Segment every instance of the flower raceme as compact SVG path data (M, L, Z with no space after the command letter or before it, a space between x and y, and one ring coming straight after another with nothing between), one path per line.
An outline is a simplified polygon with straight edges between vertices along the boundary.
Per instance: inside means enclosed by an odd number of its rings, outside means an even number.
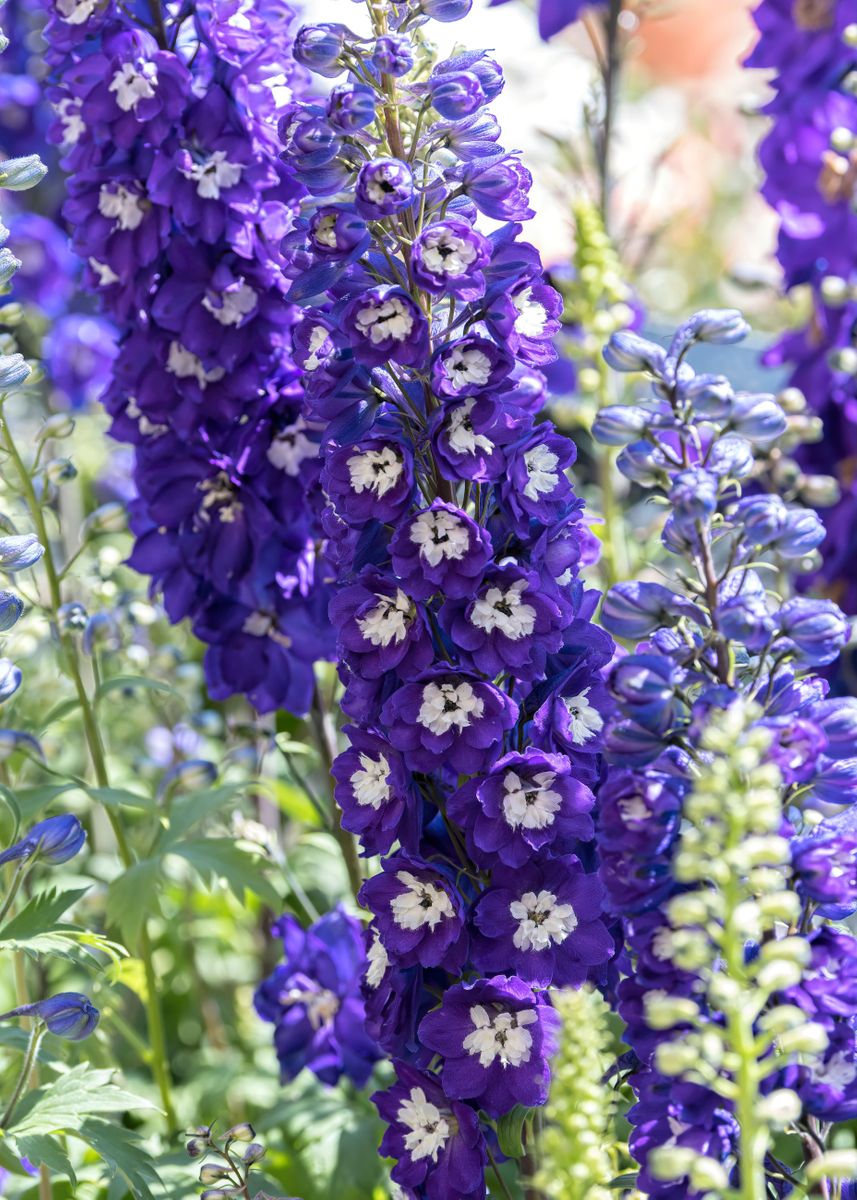
M364 988L367 1029L395 1065L397 1082L375 1100L389 1127L382 1149L399 1159L392 1176L410 1196L483 1197L491 1122L515 1107L545 1103L557 1024L547 987L582 984L611 957L614 943L602 919L603 888L592 870L593 805L607 697L600 675L613 643L590 622L598 597L584 588L578 572L596 553L568 475L576 450L541 414L546 388L539 368L550 360L562 301L543 281L537 251L521 238L521 222L530 217L528 172L499 142L500 130L488 106L504 85L501 69L486 51L466 51L438 63L413 31L431 15L454 20L468 8L424 3L370 9L373 36L361 38L342 25L308 26L295 37L297 61L333 82L325 99L293 104L280 122L284 164L308 193L284 246L292 300L304 307L293 336L295 362L304 370L305 420L323 428L321 482L328 501L323 521L339 576L331 606L350 745L332 766L344 827L358 835L364 855L386 855L359 895L372 920ZM483 231L482 215L501 224Z

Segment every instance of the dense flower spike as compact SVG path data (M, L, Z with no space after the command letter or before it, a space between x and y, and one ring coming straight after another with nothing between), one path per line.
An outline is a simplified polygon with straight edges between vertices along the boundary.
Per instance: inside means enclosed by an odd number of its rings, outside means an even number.
M765 110L773 120L758 153L766 177L761 191L779 219L778 255L786 288L809 285L813 311L807 326L784 336L766 357L771 364L791 367L790 386L800 390L823 423L823 436L798 456L807 477L802 485L809 498L829 490L824 477L835 476L841 497L825 516L827 529L822 566L812 576L848 613L857 613L857 574L852 567L857 551L857 478L853 466L857 450L857 356L853 339L857 316L857 177L857 13L851 0L826 0L819 4L764 0L754 14L760 37L745 65L774 71L774 95Z
M592 540L567 474L576 450L540 413L546 386L538 368L550 359L560 303L516 222L528 218L529 173L497 144L499 132L486 106L504 85L500 67L483 51L432 63L409 34L430 7L405 4L388 11L369 6L374 35L363 39L342 26L310 26L297 34L298 58L321 75L339 79L327 104L294 104L280 123L284 161L311 195L284 244L293 297L306 306L294 333L295 359L305 370L308 420L325 422L321 480L329 503L324 519L340 574L332 607L351 746L332 767L345 827L360 835L363 854L388 854L359 897L372 916L365 985L368 1029L396 1060L398 1083L375 1099L391 1127L383 1147L398 1157L394 1178L414 1197L484 1196L485 1137L494 1137L476 1109L496 1120L519 1103L530 1108L545 1102L556 1021L546 989L551 985L579 985L612 956L615 944L601 918L603 891L591 868L592 811L607 698L599 677L613 644L589 622L598 597L584 589L577 570L592 557ZM479 211L503 223L488 234L480 229Z
M848 871L826 888L818 879L820 864L847 856L851 827L820 819L857 802L857 772L846 764L855 702L826 699L828 685L811 670L832 663L849 638L849 623L832 601L782 597L765 586L764 577L775 566L785 584L801 547L816 546L824 534L815 515L763 494L744 495L747 477L754 474L754 445L763 450L785 427L785 415L772 397L735 394L725 376L698 376L686 359L696 341L729 343L743 336L747 328L737 312L705 311L685 322L666 349L630 333L615 334L604 355L617 370L647 372L653 394L599 413L594 433L609 444L626 443L617 461L624 474L665 498L664 547L677 561L674 583L632 582L616 585L605 597L601 620L613 632L638 644L611 669L608 684L618 710L609 720L604 739L611 767L598 792L600 871L613 911L623 918L631 969L616 991L634 1064L631 1150L643 1166L640 1185L652 1197L693 1197L728 1186L750 1106L735 1108L736 1089L720 1084L712 1034L724 1023L735 1038L732 984L755 991L758 1015L770 1007L771 996L801 979L799 946L788 971L775 969L781 927L812 929L826 906L849 905ZM768 764L728 830L718 824L725 802L700 788L698 775L715 750L724 751L718 724L732 729L736 720L757 763L762 746ZM733 947L721 995L713 961L726 950L707 941L709 907ZM743 973L744 941L756 943L761 966ZM713 1069L700 1070L693 1028L699 1030ZM756 1095L771 1072L752 1059L753 1086ZM750 1120L777 1123L773 1098L767 1118L758 1113ZM837 1036L853 1048L853 1031L837 1027ZM688 886L716 884L698 899ZM734 925L735 906L748 923ZM652 1155L667 1142L673 1153ZM777 1164L767 1163L776 1187ZM826 1118L838 1119L832 1102ZM801 834L791 846L785 835Z
M87 285L120 328L120 346L104 398L115 437L134 444L137 497L131 508L131 526L138 539L130 561L162 591L171 620L190 617L195 633L207 644L206 667L210 691L217 699L244 692L259 709L308 710L313 690L312 662L331 654L320 530L319 430L302 419L300 389L288 342L296 311L286 303L278 242L293 222L301 187L278 159L274 124L286 89L303 80L291 57L293 10L280 0L263 7L229 0L177 10L159 2L140 18L113 0L96 5L45 0L55 122L52 134L70 174L65 210Z

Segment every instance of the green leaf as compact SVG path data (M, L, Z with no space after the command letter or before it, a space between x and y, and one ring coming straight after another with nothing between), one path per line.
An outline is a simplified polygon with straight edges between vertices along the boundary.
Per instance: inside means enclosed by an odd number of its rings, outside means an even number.
M70 697L57 704L46 716L40 726L40 732L43 733L54 723L61 720L80 707L80 700L75 697Z
M88 794L99 803L105 807L111 809L126 807L148 811L152 811L156 806L156 802L152 797L140 794L123 788L109 787L101 787L99 788L87 788Z
M78 784L70 781L64 784L54 785L45 785L34 787L17 789L16 796L22 816L22 821L28 821L59 796L76 789Z
M34 1166L44 1165L52 1175L65 1175L76 1187L77 1181L73 1167L61 1144L54 1137L44 1134L35 1134L15 1138L18 1151L22 1157L26 1157Z
M130 1130L103 1120L89 1119L71 1134L87 1143L108 1165L114 1174L122 1178L136 1200L156 1200L152 1188L160 1188L160 1178L138 1136Z
M519 1104L500 1118L496 1126L500 1149L507 1158L521 1158L525 1153L523 1142L523 1127L528 1114L531 1110Z
M124 1113L129 1110L156 1108L150 1101L127 1091L113 1082L114 1071L107 1069L92 1069L86 1064L80 1064L51 1082L28 1093L15 1112L10 1130L16 1137L55 1132L69 1132L79 1129L81 1120L92 1114L111 1113Z
M199 821L221 809L238 794L247 789L247 783L225 785L184 796L174 798L170 812L168 828L162 832L156 844L156 850L164 853Z
M59 919L75 902L88 892L88 887L60 892L53 888L49 888L31 898L23 909L0 929L0 941L13 941L22 942L41 934L54 930Z
M161 870L161 861L155 857L137 862L125 870L109 884L107 899L107 912L110 923L118 928L124 940L131 946L136 946L145 917L154 911L157 903L157 887Z
M279 779L267 778L258 781L256 785L257 790L269 794L281 811L292 820L299 824L319 828L323 827L318 810L304 791Z
M139 688L173 696L183 701L183 696L178 690L163 681L140 676L117 676L102 683L96 691L94 701L97 706L104 698L117 691L131 690Z
M179 856L192 865L197 872L210 883L222 876L237 899L243 903L245 890L255 894L273 909L279 910L282 904L281 897L261 872L263 860L237 846L231 838L206 838L181 842L170 847L170 853Z
M607 1185L611 1190L623 1190L635 1187L637 1180L637 1173L632 1172L619 1175L610 1181Z

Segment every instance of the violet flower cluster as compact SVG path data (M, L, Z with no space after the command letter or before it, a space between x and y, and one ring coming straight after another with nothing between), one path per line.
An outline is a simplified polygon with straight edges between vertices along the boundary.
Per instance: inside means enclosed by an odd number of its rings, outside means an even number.
M324 100L295 104L281 122L285 161L310 194L284 246L293 283L289 296L307 305L294 333L295 359L304 372L307 421L325 423L322 483L329 502L324 519L340 574L332 609L350 744L332 767L344 827L358 836L364 856L383 855L380 872L366 881L358 898L372 916L365 987L368 1031L394 1063L397 1083L374 1098L389 1127L381 1151L397 1160L392 1176L409 1197L483 1197L490 1120L545 1102L557 1021L546 989L582 983L613 954L590 847L605 695L599 672L612 655L611 639L590 622L598 597L583 587L577 568L594 557L594 543L567 475L576 449L541 416L545 387L539 368L552 359L561 298L543 282L538 253L519 236L529 208L530 175L504 147L489 105L504 85L500 67L485 51L466 51L438 63L412 33L427 17L456 20L470 5L424 1L371 9L373 36L361 37L339 24L303 27L295 40L296 59L334 82ZM494 219L493 233L482 232L481 216Z
M813 308L807 326L784 336L766 357L769 364L790 366L790 385L800 389L824 425L824 437L797 457L807 473L836 476L842 495L826 515L827 537L822 547L823 564L811 581L819 584L850 613L857 613L857 470L857 349L854 338L857 316L857 12L851 0L763 0L754 15L761 36L745 65L774 71L773 97L764 110L772 122L758 153L766 177L761 191L779 219L777 252L786 288L808 285Z
M288 349L295 309L285 302L279 241L291 225L301 187L278 159L275 124L279 96L302 76L291 58L293 9L279 0L253 5L240 0L209 0L194 6L94 4L89 0L50 0L47 30L56 116L53 132L70 175L64 212L89 286L121 331L120 346L105 399L113 436L134 444L137 497L131 508L131 527L137 538L130 562L161 590L171 620L190 619L195 634L207 645L205 663L209 692L216 699L243 692L261 710L307 711L314 690L312 663L332 651L317 514L320 507L318 434L303 421L298 373Z
M808 1115L830 1122L843 1119L857 1101L857 1045L853 1024L837 996L845 985L823 969L828 961L847 980L857 968L857 940L825 922L856 909L853 805L857 797L857 700L827 698L828 685L816 672L834 661L849 638L849 622L832 600L780 596L795 563L823 541L824 528L814 512L749 488L756 451L766 449L785 430L786 416L773 396L736 393L723 375L696 373L685 359L696 342L732 344L748 332L741 315L731 310L698 312L678 330L667 350L626 331L613 336L604 356L616 370L645 372L653 382L651 395L600 411L593 431L600 442L622 447L616 464L628 480L659 495L667 507L662 544L676 560L675 582L632 582L616 585L605 597L601 620L611 632L635 645L612 666L608 686L618 708L605 733L609 772L599 791L599 867L614 912L624 919L627 960L616 998L634 1061L631 1150L642 1166L640 1187L655 1198L702 1195L688 1180L656 1179L646 1167L652 1150L667 1143L733 1165L739 1135L734 1113L721 1095L697 1082L678 1082L655 1065L659 1042L677 1032L649 1022L646 1009L654 996L691 999L700 991L694 971L676 966L668 908L687 888L674 867L688 797L706 754L699 741L710 716L740 700L759 709L754 724L771 739L767 757L780 771L789 838L785 862L803 906L796 924L806 932L811 969L787 1001L800 1006L829 1033L828 1051L793 1084ZM718 1025L718 1012L708 1011L709 1024Z

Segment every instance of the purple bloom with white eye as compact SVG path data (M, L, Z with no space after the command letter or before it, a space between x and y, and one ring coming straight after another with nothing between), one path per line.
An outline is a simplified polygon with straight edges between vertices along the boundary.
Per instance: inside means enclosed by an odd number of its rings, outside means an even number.
M468 301L479 299L485 292L485 278L482 271L491 258L491 245L488 239L468 222L460 218L447 216L426 226L415 241L412 252L412 271L416 283L433 295L454 295Z
M409 166L401 160L392 158L379 158L363 164L358 173L355 194L355 206L358 213L367 220L380 220L411 207L415 199L414 179Z
M791 843L792 867L797 891L802 898L818 905L820 914L835 919L850 915L857 909L857 833L834 830L825 833L823 822L813 834Z
M472 594L492 557L492 547L489 534L463 511L442 501L434 500L430 507L419 511L398 526L390 542L390 549L393 568L408 594L419 600L425 600L436 592L455 599Z
M374 915L373 924L388 955L401 966L442 966L452 974L459 972L467 956L468 941L461 899L451 881L426 862L402 852L384 860L382 872L363 882L358 901Z
M453 1195L460 1200L483 1200L486 1194L484 1177L487 1155L478 1117L471 1105L447 1098L436 1076L424 1073L401 1061L395 1061L396 1081L384 1091L377 1092L370 1098L388 1125L379 1150L382 1155L397 1160L391 1174L393 1181L413 1195L423 1195L428 1200L445 1200Z
M821 926L808 936L811 949L810 961L800 983L784 991L781 996L784 1002L794 1004L804 1010L810 1018L853 1018L857 1001L857 941L847 933L829 926Z
M524 438L507 449L507 472L500 484L501 502L517 532L524 534L533 520L543 525L548 525L562 519L578 503L565 472L576 460L576 450L573 443L557 433L549 421L542 422Z
M800 1073L795 1088L807 1111L823 1121L832 1122L850 1121L857 1117L857 1040L853 1019L828 1022L828 1044L822 1055L811 1060Z
M578 986L585 981L591 969L607 961L614 953L614 942L600 918L604 889L596 874L586 875L578 859L573 856L529 863L519 869L499 869L494 872L491 887L481 894L473 910L472 961L483 972L509 971L534 986Z
M384 703L381 716L391 742L401 753L406 763L413 771L430 773L447 765L461 773L470 774L487 769L499 755L504 735L515 725L518 715L518 705L495 686L474 675L440 665L400 688Z
M441 1081L445 1094L452 1098L473 1100L493 1118L498 1118L518 1104L533 1108L546 1102L550 1080L549 1059L555 1050L559 1019L548 1003L521 980L500 975L466 984L456 984L445 993L440 1007L427 1015L418 1029L423 1043L442 1056Z
M498 389L509 374L514 363L513 356L505 349L489 339L475 334L471 334L440 347L435 353L432 361L431 376L432 388L437 396L455 398L475 395Z
M342 811L342 827L360 837L365 854L386 854L398 839L405 850L414 853L418 847L422 801L401 756L384 736L353 725L344 727L351 745L334 760L331 773L335 781L334 796Z
M371 520L388 522L397 520L409 506L414 489L413 464L410 449L402 441L376 434L349 445L339 447L327 456L321 478L322 485L344 519L351 525L359 525Z
M531 218L535 212L529 205L529 192L533 182L530 173L516 158L496 150L490 157L480 158L452 169L448 174L483 214L499 221L522 221Z
M592 816L594 797L590 789L576 779L566 758L529 748L523 754L514 752L498 760L484 776L467 781L450 797L447 807L448 816L465 830L469 853L479 865L492 866L498 862L517 869L532 860L534 855L561 856L576 851L579 842L590 839L595 831Z
M586 779L593 775L596 758L603 749L603 733L607 715L612 712L614 706L599 673L586 663L579 669L573 670L534 713L533 743L542 750L567 756L574 764L579 774Z
M498 480L505 468L504 444L514 439L518 430L500 400L493 396L470 397L449 401L433 414L430 423L433 447L440 470L444 477L453 481L468 479L481 483Z
M284 1079L294 1079L305 1066L323 1082L332 1085L345 1075L358 1087L364 1086L381 1054L364 1030L364 1007L359 984L367 957L362 924L337 907L304 931L292 915L285 915L272 926L272 935L282 939L285 960L255 991L254 1005L260 1018L275 1024L274 1042Z
M425 614L421 606L407 595L395 580L369 566L352 584L341 589L331 601L330 616L337 633L339 645L346 661L365 678L374 679L394 670L405 680L428 667L434 658L434 650Z
M850 633L850 624L842 610L832 601L795 597L785 602L776 615L779 631L786 647L792 649L797 660L803 665L820 666L833 662L846 643Z
M350 209L332 205L319 207L310 219L308 230L308 238L314 253L322 257L336 259L349 255L366 240L366 223Z
M554 339L561 329L560 317L563 309L563 297L552 287L536 279L511 294L510 301L513 311L513 323L509 335L509 341L521 361L537 366L543 366L554 361L556 357Z
M358 361L374 367L390 361L404 365L412 365L424 359L428 346L428 328L424 314L407 293L397 286L385 285L365 290L347 304L341 315L340 324L350 343Z
M484 674L492 678L507 672L515 679L531 679L543 673L547 655L558 650L562 642L562 612L556 601L544 591L539 576L515 563L510 562L485 572L474 597L447 601L440 610L439 619L462 658Z

